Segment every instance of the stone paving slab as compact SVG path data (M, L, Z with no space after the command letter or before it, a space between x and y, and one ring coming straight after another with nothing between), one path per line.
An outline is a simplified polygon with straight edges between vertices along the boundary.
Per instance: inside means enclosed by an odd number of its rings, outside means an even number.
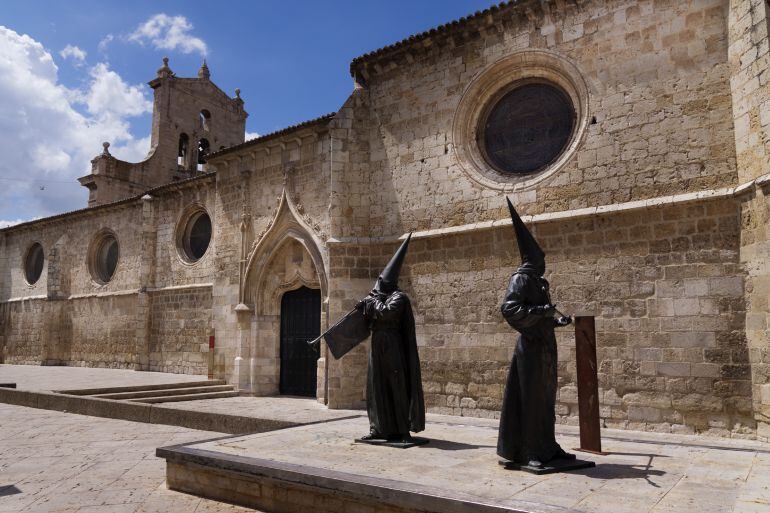
M115 386L132 386L166 384L201 381L206 380L206 376L114 369L79 367L20 365L0 364L0 382L7 382L16 383L18 389L23 390L48 391L93 388L103 388Z
M161 425L150 425L118 420L99 418L0 404L0 513L44 513L48 512L89 513L243 513L253 510L175 492L166 488L164 463L153 455L158 445L189 442L222 434Z
M354 443L354 438L368 431L366 418L349 419L271 432L184 445L184 449L216 458L230 458L239 462L258 461L266 468L305 468L307 475L349 475L355 481L398 483L390 487L419 486L502 505L520 505L527 502L581 512L633 513L648 512L770 512L770 445L754 441L610 430L603 432L603 449L609 453L604 457L581 452L581 458L597 462L595 468L541 476L506 470L499 466L495 452L497 421L431 415L423 436L432 440L430 444L405 450ZM564 448L573 448L579 443L576 429L559 425L558 437Z

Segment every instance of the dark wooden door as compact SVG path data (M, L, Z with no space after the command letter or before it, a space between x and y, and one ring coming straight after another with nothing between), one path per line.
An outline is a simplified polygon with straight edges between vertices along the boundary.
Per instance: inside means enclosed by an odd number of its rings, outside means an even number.
M281 303L281 331L280 354L281 358L280 387L280 394L316 397L317 362L319 355L319 349L308 346L307 342L316 338L320 333L320 314L321 307L320 290L304 287L284 294Z

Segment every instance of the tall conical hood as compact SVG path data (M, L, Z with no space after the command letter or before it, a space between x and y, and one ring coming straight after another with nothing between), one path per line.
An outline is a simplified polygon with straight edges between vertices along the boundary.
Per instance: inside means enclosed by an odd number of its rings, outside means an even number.
M545 254L540 247L535 239L521 219L517 212L508 198L506 197L515 233L522 262L519 271L531 271L541 275L545 272Z
M393 290L397 287L400 271L404 261L412 234L410 233L395 253L378 278L375 288L381 290L385 287Z

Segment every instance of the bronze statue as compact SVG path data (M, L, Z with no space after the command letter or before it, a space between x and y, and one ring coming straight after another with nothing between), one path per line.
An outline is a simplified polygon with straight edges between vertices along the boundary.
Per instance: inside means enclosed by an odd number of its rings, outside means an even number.
M357 305L369 323L372 332L369 358L366 394L370 433L362 437L361 441L383 440L406 443L413 441L410 432L421 432L425 427L425 411L420 369L420 364L415 335L415 323L409 297L398 288L398 279L411 237L411 233L397 251L378 278L372 292Z
M564 451L555 440L555 408L557 385L557 350L554 327L569 325L573 320L568 316L555 316L558 312L551 300L548 281L543 277L545 270L545 255L508 199L508 204L522 262L510 279L501 311L507 322L520 333L511 364L505 389L499 428L497 453L515 468L527 467L537 469L554 460L574 460L575 456Z
M369 356L366 395L370 432L356 441L405 447L427 443L425 439L413 438L410 433L423 431L425 424L425 410L418 351L416 342L414 317L408 296L398 288L398 279L411 237L411 233L396 252L378 278L373 289L356 307L310 344L316 344L322 337L337 360L360 343L371 333L371 346Z

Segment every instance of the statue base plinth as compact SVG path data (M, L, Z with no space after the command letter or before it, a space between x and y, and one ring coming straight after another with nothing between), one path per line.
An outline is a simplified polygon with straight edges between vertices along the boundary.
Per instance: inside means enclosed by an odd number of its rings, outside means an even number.
M384 446L404 449L424 445L429 443L429 439L417 437L413 437L405 441L393 441L385 439L361 439L359 438L355 439L355 443L360 443L372 445Z
M504 460L498 462L508 470L520 470L538 475L562 472L587 468L595 467L595 462L577 459L556 459L548 462L539 467L519 464Z

